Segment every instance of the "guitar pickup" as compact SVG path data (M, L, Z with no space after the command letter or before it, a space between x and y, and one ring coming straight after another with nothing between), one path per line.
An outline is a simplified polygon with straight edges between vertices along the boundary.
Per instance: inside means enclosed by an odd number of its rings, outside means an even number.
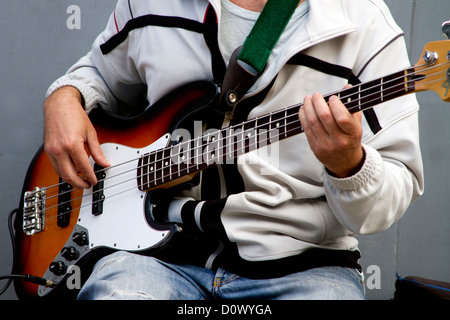
M92 214L96 216L100 215L103 213L104 191L104 180L106 176L104 169L105 168L100 166L96 164L94 166L94 171L96 175L98 183L94 187L93 185L92 198Z
M70 214L72 210L71 203L71 196L72 186L61 179L59 181L58 204L57 225L63 228L68 226L70 222Z

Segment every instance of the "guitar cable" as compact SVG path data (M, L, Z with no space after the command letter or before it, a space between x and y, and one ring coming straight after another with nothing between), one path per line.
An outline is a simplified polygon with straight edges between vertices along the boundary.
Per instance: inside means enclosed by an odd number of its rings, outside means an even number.
M0 290L0 296L5 293L11 284L13 279L22 279L28 282L40 285L47 287L56 287L57 283L47 279L27 274L23 275L17 274L9 274L7 275L0 275L0 281L3 280L8 279L7 283ZM12 273L15 268L14 267L16 250L14 241L13 220L14 215L17 213L18 209L14 209L9 213L8 218L8 227L11 240L12 249L13 257L13 262Z

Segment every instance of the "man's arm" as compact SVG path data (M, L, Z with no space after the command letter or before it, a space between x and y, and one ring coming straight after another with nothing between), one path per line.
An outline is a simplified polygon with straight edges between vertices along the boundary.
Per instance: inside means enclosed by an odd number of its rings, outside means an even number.
M80 92L76 88L69 86L65 86L52 93L46 100L44 104L44 144L45 150L50 159L55 170L60 177L66 182L78 188L87 188L97 183L97 179L89 162L88 152L93 158L95 162L104 167L108 167L109 163L104 156L99 144L96 132L82 105L82 100Z

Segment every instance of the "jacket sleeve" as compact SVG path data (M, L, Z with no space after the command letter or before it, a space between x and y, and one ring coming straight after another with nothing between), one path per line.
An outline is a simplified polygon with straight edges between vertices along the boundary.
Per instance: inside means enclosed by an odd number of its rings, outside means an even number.
M366 155L365 163L358 173L346 179L338 179L330 175L324 169L324 186L328 203L339 222L354 233L363 234L378 232L386 229L399 219L411 203L423 193L423 171L421 153L419 143L418 114L419 107L414 94L408 95L385 103L375 108L382 130L376 135L366 134L363 138L363 145ZM361 81L366 81L391 73L394 65L408 67L409 63L403 38L399 38L392 43L373 58L365 67L360 76Z
M80 91L84 99L86 112L90 112L95 107L100 106L110 111L116 111L120 104L125 104L131 106L135 106L143 103L145 92L145 87L142 82L136 69L132 58L133 52L130 47L130 42L132 39L127 38L117 49L107 55L102 53L101 49L101 45L121 30L130 18L130 14L127 1L119 0L114 11L111 15L104 31L95 40L89 53L83 57L71 67L65 75L55 81L50 87L47 92L47 96L60 87L65 86L74 86Z

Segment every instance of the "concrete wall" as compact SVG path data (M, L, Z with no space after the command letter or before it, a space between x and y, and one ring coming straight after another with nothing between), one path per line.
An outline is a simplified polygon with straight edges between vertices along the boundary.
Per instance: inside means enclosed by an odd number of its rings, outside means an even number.
M66 71L69 66L88 51L92 42L105 25L108 17L114 6L116 0L1 0L0 8L0 110L0 274L10 274L12 254L7 225L8 212L18 206L24 177L32 157L41 144L43 127L42 106L45 92L51 82ZM421 106L420 126L426 177L426 194L415 202L402 219L388 230L376 235L360 237L363 254L362 262L368 285L367 295L369 299L392 299L396 272L401 276L416 275L450 282L450 234L449 209L450 154L448 144L450 137L450 105L443 102L433 93L426 92L419 95ZM412 63L417 61L424 45L430 41L445 39L440 32L440 23L450 19L450 4L448 0L390 0L386 2L405 33ZM79 25L69 19L74 13L70 5L76 5L81 11ZM0 300L13 300L17 298L11 286ZM0 280L0 288L6 282Z

